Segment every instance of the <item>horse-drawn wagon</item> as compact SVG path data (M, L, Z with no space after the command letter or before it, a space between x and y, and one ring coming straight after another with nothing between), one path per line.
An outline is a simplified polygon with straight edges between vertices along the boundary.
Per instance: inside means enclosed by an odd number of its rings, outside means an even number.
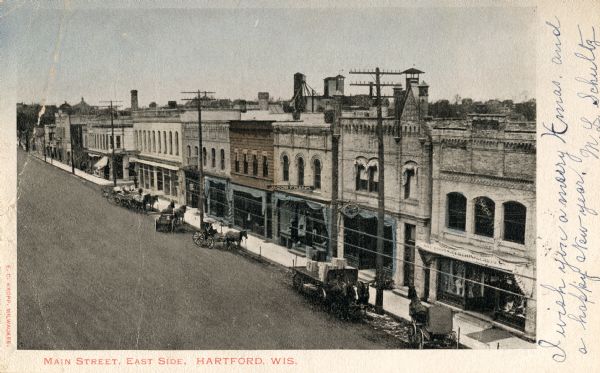
M224 235L218 232L210 222L204 222L203 227L201 230L194 232L192 239L197 246L208 248L213 248L216 242L222 242L224 247L228 249L234 247L239 247L243 239L247 239L247 231L243 230L237 232L233 231L229 231Z
M295 266L291 268L292 274L292 285L301 293L313 296L319 299L325 303L333 313L342 318L356 318L363 314L364 309L368 301L369 293L368 284L358 281L358 269L346 266L342 260L341 265L337 263L317 262L308 260L306 266Z
M158 196L153 196L149 194L142 194L141 190L136 191L132 188L122 187L116 186L118 187L111 187L103 189L103 196L110 202L137 212L145 212L154 210L154 206L158 200Z
M453 330L453 314L451 309L442 305L434 305L427 307L421 304L415 292L412 296L409 312L412 320L412 326L409 330L409 342L413 348L423 349L427 347L432 348L443 348L454 347L458 348L459 342L457 335ZM414 291L409 289L409 293Z
M178 231L179 227L182 227L184 223L184 217L187 207L184 205L178 208L174 208L174 203L166 209L162 211L155 221L155 230L158 232L170 232L170 233Z

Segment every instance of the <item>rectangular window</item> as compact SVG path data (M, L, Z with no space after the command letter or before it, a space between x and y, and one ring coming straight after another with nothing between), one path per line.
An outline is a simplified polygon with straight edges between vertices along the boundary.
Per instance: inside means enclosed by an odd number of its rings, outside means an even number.
M159 191L163 190L163 175L162 168L157 168L157 190Z
M263 177L268 177L269 172L268 171L268 161L267 156L263 156L263 164L262 162L263 170Z
M239 162L238 155L236 152L235 157L235 172L239 172Z
M121 147L121 136L116 136L116 149L120 149Z
M416 172L412 169L407 169L404 173L404 198L406 199L413 198L414 189L412 185L415 173Z
M244 154L243 157L243 170L244 174L247 174L248 172L248 165L247 154Z

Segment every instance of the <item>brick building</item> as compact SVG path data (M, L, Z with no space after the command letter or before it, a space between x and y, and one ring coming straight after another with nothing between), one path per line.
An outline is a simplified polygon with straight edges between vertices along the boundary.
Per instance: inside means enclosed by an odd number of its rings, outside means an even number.
M418 271L424 273L416 283L424 298L445 303L461 309L471 311L479 317L497 325L521 332L530 337L535 337L535 253L536 227L535 182L536 158L535 123L510 123L504 115L471 115L467 121L434 121L430 123L433 148L432 222L430 240L417 239L417 246L424 265Z
M237 120L231 121L229 126L230 150L231 186L228 199L232 204L233 208L231 212L234 225L268 238L272 238L272 223L271 192L270 187L273 183L274 168L273 147L273 120L252 120Z

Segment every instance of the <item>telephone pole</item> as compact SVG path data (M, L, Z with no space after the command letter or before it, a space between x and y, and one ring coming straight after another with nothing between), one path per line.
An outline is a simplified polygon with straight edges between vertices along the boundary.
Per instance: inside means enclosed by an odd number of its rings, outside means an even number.
M383 126L382 110L381 106L382 102L381 86L396 86L400 84L392 83L383 83L380 81L381 75L401 75L402 73L398 71L381 71L378 66L374 71L368 70L351 70L349 74L360 74L375 75L376 100L377 110L377 116L376 133L378 140L378 199L377 230L376 276L377 286L375 308L379 314L383 314L383 282L384 278L383 265L383 249L384 229L385 207L385 183L384 174L385 170ZM359 82L350 84L356 86L369 86L371 95L373 84L372 82Z
M113 177L113 184L116 188L117 184L117 176L115 164L115 145L114 126L113 111L113 107L118 107L121 105L117 105L113 106L113 103L120 102L122 101L110 100L106 100L108 101L99 101L102 102L108 102L109 104L110 115L111 123L111 144L112 150L111 161L111 165Z
M198 141L199 145L198 152L198 165L199 175L198 179L199 185L199 206L198 206L200 225L200 230L204 229L204 183L203 160L202 132L201 109L201 102L202 98L209 99L208 94L214 94L215 92L196 90L198 91L185 91L180 93L187 94L196 94L196 98L188 99L183 99L189 101L197 100L198 120Z

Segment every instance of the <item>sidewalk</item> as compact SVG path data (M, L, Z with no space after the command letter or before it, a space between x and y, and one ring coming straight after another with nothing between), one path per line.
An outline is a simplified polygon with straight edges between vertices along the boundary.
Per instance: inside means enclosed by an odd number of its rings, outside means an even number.
M455 332L460 335L460 343L469 348L474 349L531 349L536 347L535 343L529 342L513 335L506 331L495 327L490 323L476 318L463 311L458 310L454 315L453 325ZM306 259L290 252L284 247L249 234L247 239L241 243L241 247L246 250L262 257L271 262L288 267L293 266L306 266ZM385 290L383 303L385 312L395 317L410 320L408 312L410 300L390 290ZM185 222L197 228L201 227L197 208L188 208L184 216ZM101 185L111 185L112 181L99 178L76 169L76 175L91 182ZM205 220L213 223L218 231L224 234L229 231L239 232L234 229L222 226L214 219L205 216ZM167 207L170 201L159 197L156 207L161 210ZM71 172L71 167L53 160L53 165ZM375 289L370 288L370 303L374 305L376 293Z
M113 185L113 181L109 180L89 174L75 167L75 175L81 178L96 184L99 185L106 186ZM50 164L67 172L72 173L72 167L57 160L47 157L46 163ZM30 155L42 161L44 161L43 155L40 155L30 151ZM116 184L121 185L133 184L133 181L128 181L118 180Z

